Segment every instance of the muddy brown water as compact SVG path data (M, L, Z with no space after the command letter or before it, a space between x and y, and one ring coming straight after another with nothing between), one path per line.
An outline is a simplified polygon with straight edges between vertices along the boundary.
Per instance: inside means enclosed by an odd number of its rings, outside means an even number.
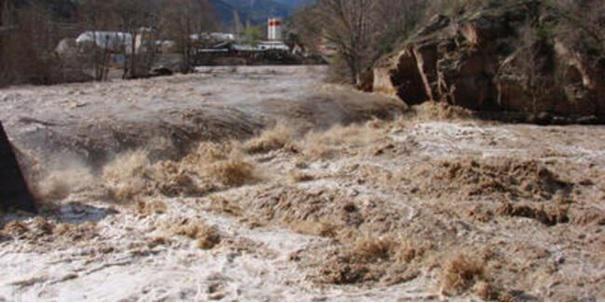
M97 168L120 152L138 148L147 148L155 158L176 158L187 152L192 144L206 140L245 139L280 120L322 128L337 124L345 124L362 121L375 116L385 118L402 110L403 104L395 100L373 95L362 95L351 90L335 88L324 84L325 66L286 67L233 67L199 68L195 74L153 79L62 85L44 87L22 86L0 90L0 117L15 145L48 162L58 162L77 159Z
M250 301L371 301L496 300L595 301L604 300L605 196L605 128L601 126L540 126L484 122L431 105L411 111L395 121L375 121L308 134L305 138L289 137L282 146L252 154L232 154L237 145L221 144L179 158L178 154L198 139L247 138L280 119L288 126L305 130L393 115L402 110L400 102L321 83L322 67L250 68L203 70L198 74L159 79L49 87L15 87L0 92L7 129L24 157L46 155L51 161L37 163L52 169L56 163L76 158L85 163L101 163L120 152L120 157L105 166L114 178L93 175L78 164L61 171L48 184L68 195L51 195L43 215L0 214L0 264L7 274L0 276L0 300L200 301L205 300ZM240 186L218 186L203 168L214 167L214 174L231 171L239 165L252 171L234 171L255 180ZM150 154L180 160L152 163L138 151L129 157L120 151L139 147L145 147ZM104 192L135 189L135 195L117 202ZM204 194L189 194L193 186Z

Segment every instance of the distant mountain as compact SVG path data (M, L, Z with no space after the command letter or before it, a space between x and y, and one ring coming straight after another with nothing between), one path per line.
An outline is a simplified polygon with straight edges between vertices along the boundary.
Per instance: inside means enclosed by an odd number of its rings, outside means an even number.
M219 19L223 24L226 29L232 29L235 22L235 13L236 11L242 25L249 23L255 25L264 24L269 17L280 17L284 18L288 17L298 8L304 5L314 2L314 0L211 0Z
M315 0L272 0L275 2L279 3L288 7L292 9L297 9L297 8L311 4L315 2Z
M265 22L268 17L287 17L291 12L291 8L285 5L272 0L221 0L237 9L241 14L240 18L243 23L248 22L248 21L254 24Z

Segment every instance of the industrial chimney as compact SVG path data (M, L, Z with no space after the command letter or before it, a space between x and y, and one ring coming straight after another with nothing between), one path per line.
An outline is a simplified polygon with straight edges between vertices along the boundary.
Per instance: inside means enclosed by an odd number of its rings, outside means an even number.
M268 40L273 41L281 41L282 39L282 20L278 18L269 18L268 21Z

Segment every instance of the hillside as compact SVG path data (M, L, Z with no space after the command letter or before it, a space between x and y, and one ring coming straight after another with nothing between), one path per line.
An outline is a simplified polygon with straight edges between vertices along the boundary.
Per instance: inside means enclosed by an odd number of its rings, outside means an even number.
M233 26L234 20L234 11L238 12L241 23L262 24L270 17L287 17L293 13L296 9L313 1L314 0L211 0L214 6L218 16L223 25L228 28Z

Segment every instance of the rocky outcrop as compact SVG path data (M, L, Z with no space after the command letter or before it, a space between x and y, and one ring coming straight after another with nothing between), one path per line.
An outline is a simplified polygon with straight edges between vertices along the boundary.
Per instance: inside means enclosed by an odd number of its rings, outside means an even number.
M374 91L396 95L410 105L422 103L428 100L441 101L483 112L507 112L523 114L529 117L541 117L549 122L590 122L605 121L605 69L602 64L594 64L594 60L554 32L545 34L540 31L544 28L552 27L557 15L551 8L536 0L507 1L454 17L436 16L401 47L399 51L384 58L375 66L372 79Z

